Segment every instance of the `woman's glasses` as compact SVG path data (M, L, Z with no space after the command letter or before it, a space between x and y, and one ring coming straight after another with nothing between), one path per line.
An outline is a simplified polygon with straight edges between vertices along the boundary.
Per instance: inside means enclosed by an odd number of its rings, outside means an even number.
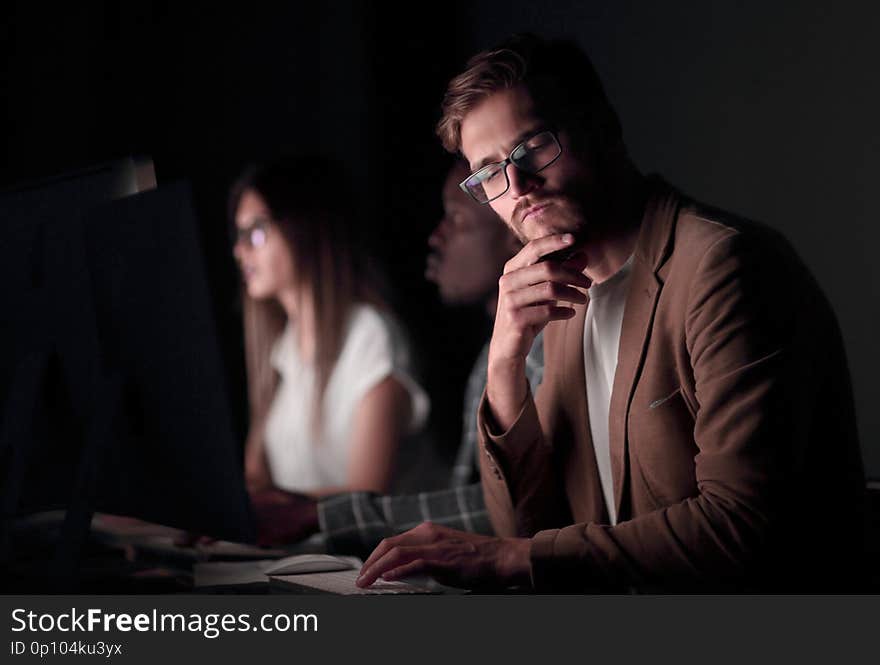
M254 249L264 246L267 240L269 224L268 220L258 219L245 228L235 228L233 236L233 245L236 246L240 243L244 243Z

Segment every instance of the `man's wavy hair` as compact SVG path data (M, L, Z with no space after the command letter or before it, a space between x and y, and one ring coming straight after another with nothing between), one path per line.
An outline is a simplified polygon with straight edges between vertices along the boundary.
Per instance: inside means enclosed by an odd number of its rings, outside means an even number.
M442 116L435 130L445 149L451 152L461 152L461 124L466 115L489 96L497 92L524 85L533 99L537 113L547 122L570 134L576 149L589 145L607 150L622 145L622 134L618 116L608 101L601 82L587 55L575 42L566 40L546 40L531 34L513 35L496 47L477 54L468 61L465 71L450 81L441 106Z

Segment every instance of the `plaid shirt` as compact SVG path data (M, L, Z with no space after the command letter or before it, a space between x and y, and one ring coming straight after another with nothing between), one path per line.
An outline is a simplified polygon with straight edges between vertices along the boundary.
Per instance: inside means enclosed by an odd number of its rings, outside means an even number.
M406 495L391 496L365 492L356 492L334 495L320 500L317 507L320 527L328 552L369 553L384 538L410 529L425 521L429 521L462 530L480 533L491 533L492 529L485 506L480 483L477 453L477 411L486 382L489 345L487 341L475 362L468 379L464 399L462 440L457 454L449 489ZM543 337L538 335L526 359L526 376L534 393L543 375Z

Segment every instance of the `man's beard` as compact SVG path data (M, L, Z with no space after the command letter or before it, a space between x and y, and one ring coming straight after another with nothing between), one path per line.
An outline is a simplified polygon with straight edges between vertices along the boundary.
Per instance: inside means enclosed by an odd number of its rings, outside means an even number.
M558 233L571 233L580 241L588 235L591 225L582 203L567 194L556 194L539 199L519 203L512 214L512 231L523 245L536 238ZM522 217L528 208L547 203L548 207L539 213L541 218L531 223L528 217L523 221Z

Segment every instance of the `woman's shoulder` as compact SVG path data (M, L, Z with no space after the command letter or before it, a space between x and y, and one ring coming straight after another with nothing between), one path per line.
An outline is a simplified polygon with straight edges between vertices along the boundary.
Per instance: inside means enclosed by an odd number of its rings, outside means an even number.
M347 319L347 326L349 333L363 329L370 330L382 330L386 328L386 315L375 305L370 303L360 302L352 304Z
M372 304L358 303L351 307L347 315L345 332L335 364L331 381L332 386L345 385L357 392L376 382L380 377L393 373L397 364L397 345L392 323L380 309Z
M414 377L414 370L405 330L391 313L371 304L359 303L351 309L348 319L348 329L338 363L339 378L346 377L355 392L362 394L384 377L392 376L400 382L409 394L412 401L412 416L408 428L412 432L422 425L427 417L430 402L426 394Z
M348 316L345 339L343 343L343 347L358 346L365 344L379 344L385 346L390 353L407 345L404 331L392 313L381 309L377 306L369 303L358 303L353 305Z

